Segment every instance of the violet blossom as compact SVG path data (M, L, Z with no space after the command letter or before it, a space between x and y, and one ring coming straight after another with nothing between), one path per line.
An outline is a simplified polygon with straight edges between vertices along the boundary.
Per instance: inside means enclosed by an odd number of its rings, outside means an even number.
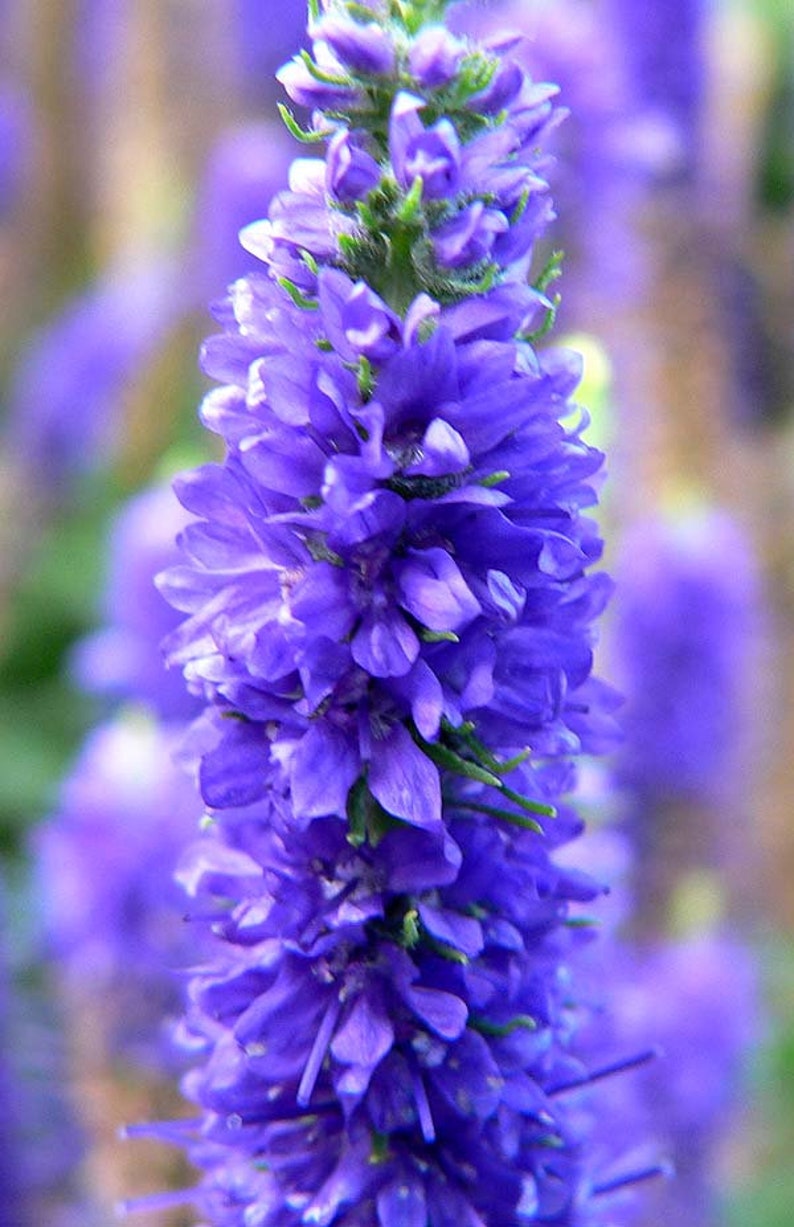
M405 3L388 20L383 5L329 2L311 7L315 58L299 57L278 74L294 102L321 107L304 139L352 140L380 168L340 190L322 157L298 159L265 220L245 229L241 240L263 267L232 285L203 354L204 371L219 383L202 404L201 421L225 443L225 459L182 475L175 488L194 520L180 533L184 562L163 575L161 589L188 618L166 641L168 659L207 706L188 742L213 827L183 858L178 875L195 911L211 918L216 950L191 980L186 1031L204 1053L184 1083L199 1120L160 1126L162 1137L182 1141L204 1176L192 1195L206 1221L226 1227L476 1225L602 1222L609 1192L650 1173L652 1166L599 1180L583 1114L562 1093L591 1079L573 1047L578 1007L569 967L586 935L567 921L573 904L598 898L600 885L554 858L583 825L564 799L574 783L573 755L612 744L614 696L591 676L594 626L612 586L597 564L602 544L590 517L603 457L582 438L586 420L570 401L581 372L577 355L535 344L548 310L542 267L526 282L552 211L540 142L558 118L553 87L532 83L506 49L502 59L467 44L430 69L425 21L442 16L444 4ZM473 218L472 241L459 245L451 268L445 242Z

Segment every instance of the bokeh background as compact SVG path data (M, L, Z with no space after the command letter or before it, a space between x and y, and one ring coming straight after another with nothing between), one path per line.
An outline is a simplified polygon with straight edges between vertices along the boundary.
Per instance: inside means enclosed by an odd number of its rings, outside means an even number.
M538 79L558 81L570 116L555 135L556 244L565 251L555 336L576 346L586 358L580 400L592 417L589 438L609 454L601 515L617 591L605 621L600 672L627 694L624 750L583 772L582 803L595 825L629 834L636 855L628 930L638 949L638 974L658 978L658 1012L691 1046L677 1067L681 1100L709 1099L708 1172L714 1197L691 1223L786 1227L794 1220L794 617L794 12L788 0L508 0L455 7L458 28L486 34L498 20L529 35L526 57ZM72 810L101 824L105 795L70 784L92 754L123 774L130 831L138 808L162 804L141 746L97 741L91 730L112 717L133 722L165 702L166 684L146 633L162 612L134 618L149 599L150 575L168 560L171 506L130 517L130 501L215 452L195 413L205 385L197 364L198 344L213 327L208 305L251 263L235 240L239 227L263 215L299 149L278 120L273 72L301 45L304 0L0 0L0 855L2 859L4 1039L15 1087L7 1117L25 1152L26 1188L9 1226L109 1222L118 1198L178 1181L158 1149L117 1142L121 1123L175 1111L169 1079L108 1058L102 1028L86 1020L86 987L74 990L53 937L70 905L48 898L67 873L69 836L42 869L39 831ZM69 882L86 893L114 856L93 836ZM665 957L680 960L675 1001L666 996ZM111 898L97 903L96 924L116 906ZM724 1065L707 1063L723 1044Z

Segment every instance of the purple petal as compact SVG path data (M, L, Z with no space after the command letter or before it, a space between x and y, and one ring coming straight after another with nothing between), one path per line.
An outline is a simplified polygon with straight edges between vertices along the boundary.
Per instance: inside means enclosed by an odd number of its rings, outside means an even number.
M391 161L398 181L404 186L409 186L406 170L406 161L411 141L423 132L424 128L418 114L426 104L422 98L401 90L395 96L391 111L389 126L389 149Z
M395 49L389 32L376 22L361 22L341 16L324 16L311 30L312 38L327 43L341 63L351 70L370 74L389 74L395 66Z
M485 1040L475 1032L467 1031L451 1051L447 1060L430 1074L433 1083L457 1112L483 1120L493 1115L499 1106L504 1080Z
M366 1093L372 1078L374 1070L371 1065L354 1063L345 1066L340 1070L334 1072L334 1086L338 1095L349 1099L359 1099Z
M229 893L231 883L231 889L239 889L238 879L254 882L262 877L262 866L244 851L229 847L218 840L203 839L190 845L182 857L174 874L175 880L189 896L196 897L203 893Z
M227 470L217 464L207 464L179 474L173 480L173 488L182 506L197 517L240 526L243 522L243 514L239 505L241 490L234 478Z
M546 532L543 537L543 544L538 557L538 567L541 572L559 580L569 579L583 569L586 564L586 558L580 547L563 535L553 532Z
M449 120L443 119L430 128L421 130L408 143L403 174L404 187L421 177L423 184L423 195L431 200L455 195L458 186L460 155L460 146L456 130Z
M392 678L389 684L390 692L397 695L408 703L416 727L424 738L430 740L434 739L438 732L444 707L443 690L437 677L425 661L419 657L407 675Z
M352 641L353 660L374 677L398 677L408 673L419 654L420 646L418 638L407 622L397 610L386 609L381 612L371 611L366 614Z
M409 985L403 992L404 999L417 1015L433 1031L444 1039L455 1040L464 1032L468 1015L467 1007L461 999L452 993L420 986Z
M312 109L342 110L356 105L359 99L358 91L351 86L330 84L319 81L310 73L303 60L297 58L284 65L276 74L276 78L284 88L291 99L300 105Z
M414 892L450 884L456 879L461 865L462 856L460 849L453 839L444 831L440 840L436 835L416 828L402 827L387 833L378 849L388 869L388 878L391 890Z
M329 339L338 353L347 361L357 361L360 355L379 363L391 356L401 343L401 332L399 319L383 300L362 281L354 283L341 270L326 268L321 271L318 281L322 321Z
M201 793L207 805L220 809L243 806L261 798L265 793L273 771L270 755L270 747L261 729L242 723L232 722L232 728L217 747L204 756L201 764L200 773Z
M516 587L508 576L502 571L491 569L487 575L488 592L496 608L507 622L515 623L521 615L526 603L526 593Z
M364 991L356 1000L345 1021L337 1031L331 1045L331 1052L336 1059L344 1064L359 1065L372 1069L390 1050L395 1039L393 1027L380 999L380 993L369 995Z
M414 299L407 310L403 323L403 340L406 347L421 343L423 329L433 330L439 319L441 310L440 304L423 292Z
M475 201L438 227L432 234L434 250L439 263L447 267L456 268L481 261L490 255L496 237L509 229L508 220L502 212L493 208L488 208L480 201Z
M346 203L362 198L380 182L381 170L374 158L357 143L353 135L346 129L340 129L331 140L328 147L326 162L326 184L328 191L338 199Z
M296 817L307 819L334 814L345 816L348 794L360 771L358 756L351 741L339 730L325 724L316 723L306 733L291 758L291 781L293 805Z
M437 826L441 820L441 795L439 778L437 769L415 744L407 730L401 724L395 724L384 739L373 744L368 780L370 790L387 812L415 826L429 828Z
M311 639L299 654L298 670L304 690L305 698L311 711L315 710L332 691L351 666L351 655L349 645L336 642L323 635L318 635L315 639Z
M436 908L426 903L420 903L418 910L423 924L431 936L471 958L476 957L483 949L483 938L482 927L477 920L449 910Z
M421 450L422 456L420 460L406 468L405 472L410 475L438 476L460 472L468 466L470 461L469 451L460 433L441 418L436 418L429 424L422 441Z
M265 438L256 441L241 449L241 456L247 472L267 489L291 495L298 498L316 495L320 490L327 458L315 442L293 430L269 429Z
M368 1135L360 1141L345 1148L336 1167L307 1207L303 1210L300 1221L313 1227L328 1227L336 1220L342 1207L363 1201L367 1189L378 1174L378 1168L370 1162L370 1143Z
M456 74L459 63L466 51L466 45L441 25L429 25L420 31L410 45L409 56L409 65L411 73L424 87L435 88L452 80Z
M355 610L351 601L347 574L339 568L318 560L292 590L289 603L292 616L305 624L314 633L320 633L332 639L343 640L352 628L355 618Z

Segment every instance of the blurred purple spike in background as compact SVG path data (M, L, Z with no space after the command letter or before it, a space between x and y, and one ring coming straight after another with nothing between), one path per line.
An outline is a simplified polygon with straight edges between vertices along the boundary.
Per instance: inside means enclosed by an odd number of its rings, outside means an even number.
M165 567L176 562L179 556L175 538L192 518L183 509L168 485L145 490L126 503L110 528L103 604L104 625L77 645L73 654L73 671L81 686L119 700L143 703L163 720L186 720L198 712L198 702L187 691L178 671L167 671L159 644L178 623L179 617L154 586L154 576Z
M129 268L118 269L66 306L60 316L46 326L27 344L14 373L9 393L9 441L23 470L35 474L44 503L66 491L78 476L112 462L123 443L124 392L157 351L175 315L180 280L172 261L161 260Z
M741 791L748 755L748 716L746 703L761 642L762 626L758 570L747 534L727 512L707 508L644 520L629 530L622 541L621 601L616 610L615 645L617 665L627 697L626 718L627 741L621 761L623 774L637 798L662 801L688 797L711 804L728 803Z
M110 1052L155 1069L167 1066L170 1057L162 1028L181 1000L178 973L199 948L180 910L181 895L171 879L180 853L194 832L202 809L172 756L181 726L169 728L138 712L128 713L94 729L61 789L60 804L34 835L39 903L47 950L80 1008L95 1011Z

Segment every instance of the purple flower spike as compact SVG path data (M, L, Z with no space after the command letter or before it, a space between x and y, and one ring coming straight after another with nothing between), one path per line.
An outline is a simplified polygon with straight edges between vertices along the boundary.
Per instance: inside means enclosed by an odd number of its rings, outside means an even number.
M160 582L186 616L165 647L206 709L187 741L214 830L187 856L181 878L217 936L213 953L191 979L185 1034L200 1056L184 1085L199 1114L186 1148L203 1174L195 1198L204 1221L218 1227L491 1227L516 1223L578 1227L597 1221L598 1153L582 1104L557 1092L588 1081L572 1042L580 1005L573 967L588 935L568 921L601 887L555 858L583 825L563 799L575 781L571 755L609 745L614 695L591 677L594 625L611 587L605 576L589 574L602 549L589 509L602 456L585 442L570 401L580 373L576 359L527 341L528 324L548 303L526 278L534 244L550 220L543 158L525 132L541 133L531 86L515 63L463 50L427 19L426 0L355 5L325 0L312 28L316 54L286 74L294 97L327 98L312 130L333 130L326 159L300 159L265 220L244 235L262 268L234 285L217 315L222 332L204 347L204 369L223 385L205 398L201 417L225 444L224 458L181 482L183 500L198 520L182 532L183 563ZM411 69L426 98L400 88Z
M125 433L123 391L131 379L158 350L165 332L177 316L175 269L163 260L130 270L119 269L74 301L28 344L12 380L9 395L9 439L22 464L47 479L42 485L59 493L68 490L78 474L105 466L121 449Z

